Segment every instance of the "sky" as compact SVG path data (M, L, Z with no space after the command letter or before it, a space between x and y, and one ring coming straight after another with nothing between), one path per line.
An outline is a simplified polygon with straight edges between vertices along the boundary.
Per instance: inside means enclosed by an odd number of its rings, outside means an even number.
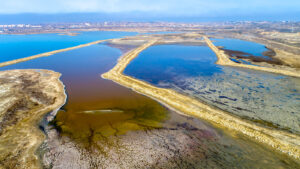
M179 15L199 15L242 14L250 14L257 13L255 14L296 13L300 13L300 0L0 0L0 13L5 14L28 13L62 13L85 12L103 12L107 13L116 12L132 12L136 11L145 12L151 12L174 16Z
M258 18L264 16L276 18L289 18L290 16L297 20L300 20L300 0L0 0L0 15L29 13L40 14L54 14L77 13L104 13L108 14L125 13L131 13L137 15L144 13L154 16L171 17L241 17L239 18L254 17Z

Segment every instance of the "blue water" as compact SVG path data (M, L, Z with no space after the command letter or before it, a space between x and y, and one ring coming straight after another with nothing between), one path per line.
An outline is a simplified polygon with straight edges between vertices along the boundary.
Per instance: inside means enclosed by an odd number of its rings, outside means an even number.
M141 128L145 126L153 124L159 126L161 122L167 118L167 112L163 106L152 100L129 89L119 85L109 80L101 78L101 74L107 72L116 64L118 59L122 53L119 49L110 47L102 43L55 54L48 57L44 57L31 60L0 68L0 70L19 69L49 69L61 73L61 79L65 87L68 98L66 103L56 116L59 125L67 129L61 131L73 135L75 139L81 138L84 140L91 134L85 135L93 130L100 135L93 137L101 139L100 134L107 133L107 128L110 129L107 125L117 124L119 126L118 131L122 131L123 135L126 131L136 130L136 128L132 128L130 124L138 125L142 123ZM117 115L114 113L99 113L99 110L123 110ZM86 111L92 112L94 113L86 113ZM119 125L119 123L125 124L127 125Z
M284 128L290 131L300 133L300 84L300 78L296 78L258 71L240 68L236 68L217 65L215 63L217 58L213 52L206 46L161 45L157 45L149 48L140 53L140 55L129 64L125 70L124 73L135 78L140 79L160 87L173 89L184 94L192 96L206 103L220 108L224 110L247 119L258 121L267 121L280 128Z
M109 120L112 118L102 119L97 118L88 114L78 113L82 111L115 108L134 110L133 112L139 112L144 111L148 114L144 117L152 117L158 112L152 107L153 102L130 90L112 82L101 78L100 75L113 67L116 63L118 58L121 54L120 50L101 44L86 47L64 52L58 53L48 57L44 57L31 60L0 68L0 70L19 69L50 69L62 73L61 79L66 87L68 98L68 102L64 109L59 111L57 116L62 116L62 120L60 124L67 126L76 119L80 123L79 128L84 130L83 126L97 126L101 120ZM138 67L129 68L132 74L144 74L143 77L148 78L144 75L152 75L158 84L160 80L166 80L170 82L181 80L185 81L187 77L194 77L208 78L218 74L224 74L222 67L215 65L216 57L211 57L215 54L210 51L208 47L198 46L161 45L152 47L142 52L140 56L131 63L135 64L128 67L137 65ZM204 150L210 161L210 155L214 162L216 158L221 162L215 166L227 166L237 165L242 166L250 164L254 164L260 166L259 160L263 159L264 166L271 164L277 166L278 157L261 148L256 145L244 141L238 142L233 141L224 134L215 139L209 139L209 145L205 140L205 136L201 135L200 139L195 139L190 143L194 151L202 153ZM172 125L185 126L190 123L184 123L176 118L176 122L172 121ZM186 130L187 133L191 131L197 133L208 130L206 126L205 129L197 130ZM100 132L95 132L95 138L103 138L98 136ZM195 124L199 122L194 119L190 119ZM140 118L138 124L142 124ZM252 159L256 156L258 160ZM258 161L256 164L251 161ZM225 143L222 142L224 136ZM239 154L238 159L235 154ZM132 120L126 120L132 123ZM85 134L79 137L85 137ZM146 61L143 56L146 56ZM163 140L165 135L162 135ZM213 166L216 163L212 162ZM159 77L162 75L166 77ZM155 110L155 112L150 111Z
M54 50L61 49L78 45L94 41L99 40L114 38L119 38L125 36L130 36L135 35L138 33L130 32L120 32L112 31L114 32L106 31L96 31L94 32L77 32L81 33L76 36L72 36L55 34L43 34L21 35L0 35L0 62L4 62L7 61L21 58Z
M267 49L264 45L257 43L243 40L227 38L221 39L212 39L214 38L210 39L213 41L214 45L219 46L223 46L225 50L226 49L238 51L240 51L251 54L255 56L264 57L262 58L269 59L269 57L263 55L263 52L267 51Z
M102 43L72 50L55 54L47 57L43 57L3 67L0 68L0 70L21 69L46 69L53 70L62 74L60 78L65 86L68 97L68 102L65 106L68 110L68 112L75 112L83 110L94 110L101 109L107 102L111 103L112 100L126 100L127 96L132 96L128 92L129 90L116 84L111 81L107 80L101 78L101 74L111 69L116 63L122 53L119 49L110 47ZM122 97L126 93L126 97L122 98Z
M110 47L106 45L100 44L90 46L69 51L58 53L47 57L43 57L32 60L11 65L0 68L0 70L21 69L47 69L62 73L62 79L65 83L74 85L76 82L85 81L89 82L92 79L101 79L99 73L103 73L109 70L116 62L117 58L121 55L121 51L115 48Z
M255 65L250 62L242 59L228 58L231 60L237 63L241 63L251 65ZM258 66L257 64L256 66Z
M192 46L170 45L160 45L151 47L144 51L135 59L127 67L124 72L126 74L132 75L137 78L146 80L154 84L164 81L168 81L179 76L210 76L217 72L221 72L220 66L214 64L218 58L214 57L207 57L214 54L208 47L202 46Z

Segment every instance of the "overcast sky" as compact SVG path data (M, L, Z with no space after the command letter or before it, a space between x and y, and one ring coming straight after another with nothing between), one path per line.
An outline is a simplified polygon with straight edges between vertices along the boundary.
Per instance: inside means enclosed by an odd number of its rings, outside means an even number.
M293 14L298 13L300 18L300 0L0 0L0 13L4 14L27 13L62 13L85 12L104 12L108 13L113 12L135 12L135 11L156 13L175 16L207 16L230 15L244 15L277 14Z

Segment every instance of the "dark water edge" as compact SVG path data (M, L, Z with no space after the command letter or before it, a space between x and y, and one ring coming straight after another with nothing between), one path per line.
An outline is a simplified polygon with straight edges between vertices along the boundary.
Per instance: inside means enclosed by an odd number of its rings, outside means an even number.
M212 38L214 44L217 46L227 54L230 58L232 60L237 63L240 63L252 65L256 65L261 62L263 62L274 65L285 65L285 63L278 59L274 57L276 54L274 50L267 47L261 44L254 42L237 39L227 38L220 39Z
M300 129L300 116L299 112L300 108L299 100L300 96L300 79L296 78L240 68L226 67L214 64L217 59L214 53L206 46L163 45L159 45L148 48L144 51L134 60L128 65L124 72L125 74L145 81L157 86L165 88L171 88L184 94L195 97L204 102L249 120L262 124L269 124L268 127L273 127L295 133L299 133Z
M210 40L212 40L215 46L220 46L224 49L231 51L237 51L242 52L239 54L243 54L246 56L254 56L259 57L265 59L271 59L271 58L263 54L268 51L268 48L265 46L261 44L254 42L247 41L238 39L227 38L219 39L213 38Z
M113 67L122 53L121 50L100 44L61 53L48 57L41 58L1 68L1 70L16 69L50 69L62 73L61 79L65 85L68 98L67 102L50 123L42 128L48 136L38 152L45 168L57 167L62 168L96 168L121 167L130 168L134 167L141 168L199 168L208 167L212 168L255 167L272 168L280 166L284 168L291 166L295 168L298 164L285 156L274 152L270 149L239 136L234 137L198 119L179 115L169 110L153 100L112 82L101 78L100 75ZM197 73L196 69L184 71L187 74ZM201 72L211 76L212 72L208 70ZM214 72L221 72L220 67ZM191 58L197 60L196 56Z
M236 135L233 140L231 135L221 130L214 128L209 124L192 117L188 117L180 115L167 109L168 118L163 122L161 127L155 128L149 128L141 130L130 131L125 134L104 135L100 134L100 139L95 135L90 135L89 142L72 138L67 135L59 133L54 129L47 129L48 137L47 141L42 144L40 151L40 156L46 169L50 166L56 167L62 165L66 168L87 168L91 167L102 168L109 168L113 167L122 168L181 168L245 168L289 168L287 167L296 168L300 164L290 159L286 155L282 155L266 147L264 147L241 136ZM76 159L80 155L80 160Z
M49 57L41 58L5 67L4 69L25 69L23 68L48 69L62 73L61 79L65 85L68 99L65 105L58 112L52 124L55 124L57 130L70 135L75 138L87 138L95 130L104 134L117 134L113 132L109 132L103 128L113 125L119 125L118 130L119 134L125 133L129 130L137 130L145 128L155 128L160 126L159 122L166 118L165 110L156 102L144 96L137 94L110 81L101 78L100 75L114 66L119 56L122 54L120 50L105 45L105 44L95 45L84 48L57 54ZM123 50L131 50L127 45Z

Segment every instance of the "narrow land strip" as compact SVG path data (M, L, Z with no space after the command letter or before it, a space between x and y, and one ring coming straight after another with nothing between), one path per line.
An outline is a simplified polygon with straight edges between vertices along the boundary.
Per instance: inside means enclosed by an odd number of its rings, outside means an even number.
M286 70L275 69L273 68L263 67L252 65L239 64L234 62L230 60L228 55L225 54L225 52L219 49L214 45L210 39L205 36L204 37L204 38L207 44L214 52L218 58L217 64L227 66L231 66L245 68L262 71L279 74L296 77L300 77L300 73Z
M109 39L105 40L100 40L84 44L79 45L77 46L61 49L52 51L39 54L27 57L14 60L0 63L0 67L2 67L18 63L20 62L24 62L30 60L42 57L45 57L62 52L63 52L76 49L92 45L104 42L105 41L111 40Z
M132 89L140 93L155 99L162 103L183 113L188 115L192 115L208 121L221 128L226 128L243 134L260 142L268 145L299 160L300 158L300 137L286 132L271 129L258 126L250 122L245 121L235 116L229 114L219 109L214 108L199 101L181 94L170 89L164 89L153 86L145 82L144 82L122 74L127 65L141 52L152 45L156 43L158 39L155 39L143 45L122 56L115 67L101 77L112 80L124 86ZM204 37L207 44L216 54L218 58L217 64L224 65L233 66L265 71L275 73L283 74L291 76L300 77L300 75L296 74L293 72L255 66L238 64L231 61L227 55L220 50L206 37ZM1 67L42 57L50 56L57 53L97 44L108 40L100 40L97 41L68 48L52 51L16 60L0 63L0 67Z
M226 112L216 108L214 108L199 101L181 94L173 90L160 88L151 85L143 81L135 79L131 77L124 75L123 72L127 65L142 51L154 44L157 40L153 40L141 46L122 56L119 60L116 66L106 73L102 74L102 77L108 79L112 80L124 86L132 89L138 92L154 99L164 104L185 114L195 116L210 122L215 125L221 128L225 128L231 131L235 132L240 133L253 139L259 142L263 143L272 147L276 150L286 154L299 160L300 158L300 137L287 132L276 130L271 129L259 126L232 115L231 115ZM220 62L226 62L226 57L219 58Z

